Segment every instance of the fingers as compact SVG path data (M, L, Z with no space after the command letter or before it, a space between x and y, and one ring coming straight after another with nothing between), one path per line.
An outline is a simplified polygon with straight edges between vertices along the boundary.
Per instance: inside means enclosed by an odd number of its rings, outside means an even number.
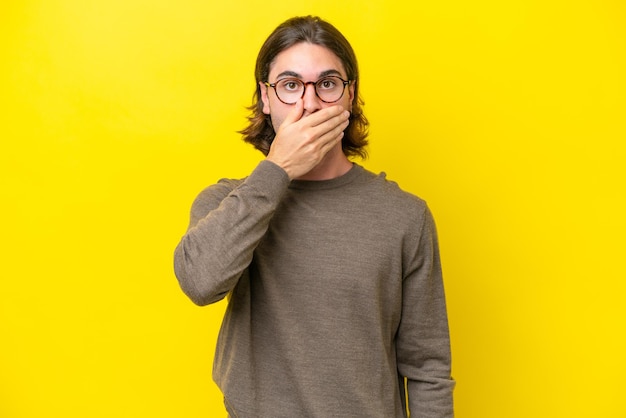
M343 138L345 129L349 126L349 112L346 111L327 121L317 127L320 131L318 142L321 144L323 150L327 148L331 148Z
M296 122L301 119L302 115L303 115L304 105L302 98L295 103L295 105L287 115L283 123L291 124Z
M334 137L345 130L349 124L349 117L350 113L347 111L342 111L340 107L340 112L334 116L328 119L326 119L317 124L312 130L316 134L314 135L321 139L323 142L326 136Z
M307 125L311 127L315 127L323 124L327 124L327 122L335 122L335 124L340 123L343 119L347 119L349 116L349 112L344 110L341 106L336 105L331 107L320 110L306 117L304 120Z
M306 142L320 142L324 143L348 127L350 112L343 110L342 106L333 106L303 117L303 101L299 100L292 109L286 116L279 129L276 136L275 141L280 137L296 135Z

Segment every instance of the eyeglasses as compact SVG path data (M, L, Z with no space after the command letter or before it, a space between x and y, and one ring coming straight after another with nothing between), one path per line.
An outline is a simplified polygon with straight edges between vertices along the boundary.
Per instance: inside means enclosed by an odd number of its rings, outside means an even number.
M286 104L295 104L298 100L304 96L307 86L310 84L314 85L315 93L320 100L326 103L333 103L339 101L342 97L346 87L350 82L343 79L337 76L326 76L315 82L310 81L306 82L296 78L286 78L279 80L275 83L271 84L267 82L263 83L267 86L274 88L277 98L282 102Z

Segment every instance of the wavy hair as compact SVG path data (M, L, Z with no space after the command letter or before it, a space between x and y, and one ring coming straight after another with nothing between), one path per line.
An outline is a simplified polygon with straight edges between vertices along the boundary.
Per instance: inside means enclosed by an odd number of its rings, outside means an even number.
M269 153L270 146L275 136L275 132L269 116L263 113L262 93L258 82L268 81L270 67L277 55L284 50L299 43L305 42L326 47L340 59L346 71L348 79L354 83L354 96L349 126L345 129L342 141L342 148L345 155L366 158L367 154L366 149L369 123L362 110L364 103L358 93L359 81L359 72L356 56L349 42L334 26L318 17L312 16L292 18L279 25L270 35L262 46L257 57L255 71L256 87L252 105L246 108L252 112L248 117L249 125L239 133L243 134L244 141L251 144L265 155Z

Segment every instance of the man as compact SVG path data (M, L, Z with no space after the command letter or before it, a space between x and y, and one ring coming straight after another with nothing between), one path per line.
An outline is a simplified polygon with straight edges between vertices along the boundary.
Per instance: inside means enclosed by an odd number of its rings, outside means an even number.
M196 304L205 305L230 297L217 344L213 375L224 394L227 411L231 417L293 418L298 417L407 417L453 417L448 326L435 226L425 202L399 189L396 184L351 162L348 157L365 154L367 124L358 94L358 67L352 47L339 31L325 21L311 16L292 18L278 27L261 47L256 66L257 89L249 126L243 132L244 138L267 156L244 180L223 180L203 191L192 205L190 227L175 250L175 271L181 287Z

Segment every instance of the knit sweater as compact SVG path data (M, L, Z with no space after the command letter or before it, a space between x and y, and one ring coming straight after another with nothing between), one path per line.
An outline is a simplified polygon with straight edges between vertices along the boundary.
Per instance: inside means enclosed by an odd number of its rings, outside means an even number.
M175 273L184 292L198 305L210 304L228 296L228 304L219 334L212 376L223 392L229 416L242 418L347 417L405 417L409 408L412 418L448 418L453 416L452 392L454 385L450 372L449 334L437 239L433 218L425 202L401 189L382 175L376 175L355 164L345 175L326 181L291 181L281 167L263 160L249 176L242 180L222 180L201 192L192 205L190 227L175 250Z

